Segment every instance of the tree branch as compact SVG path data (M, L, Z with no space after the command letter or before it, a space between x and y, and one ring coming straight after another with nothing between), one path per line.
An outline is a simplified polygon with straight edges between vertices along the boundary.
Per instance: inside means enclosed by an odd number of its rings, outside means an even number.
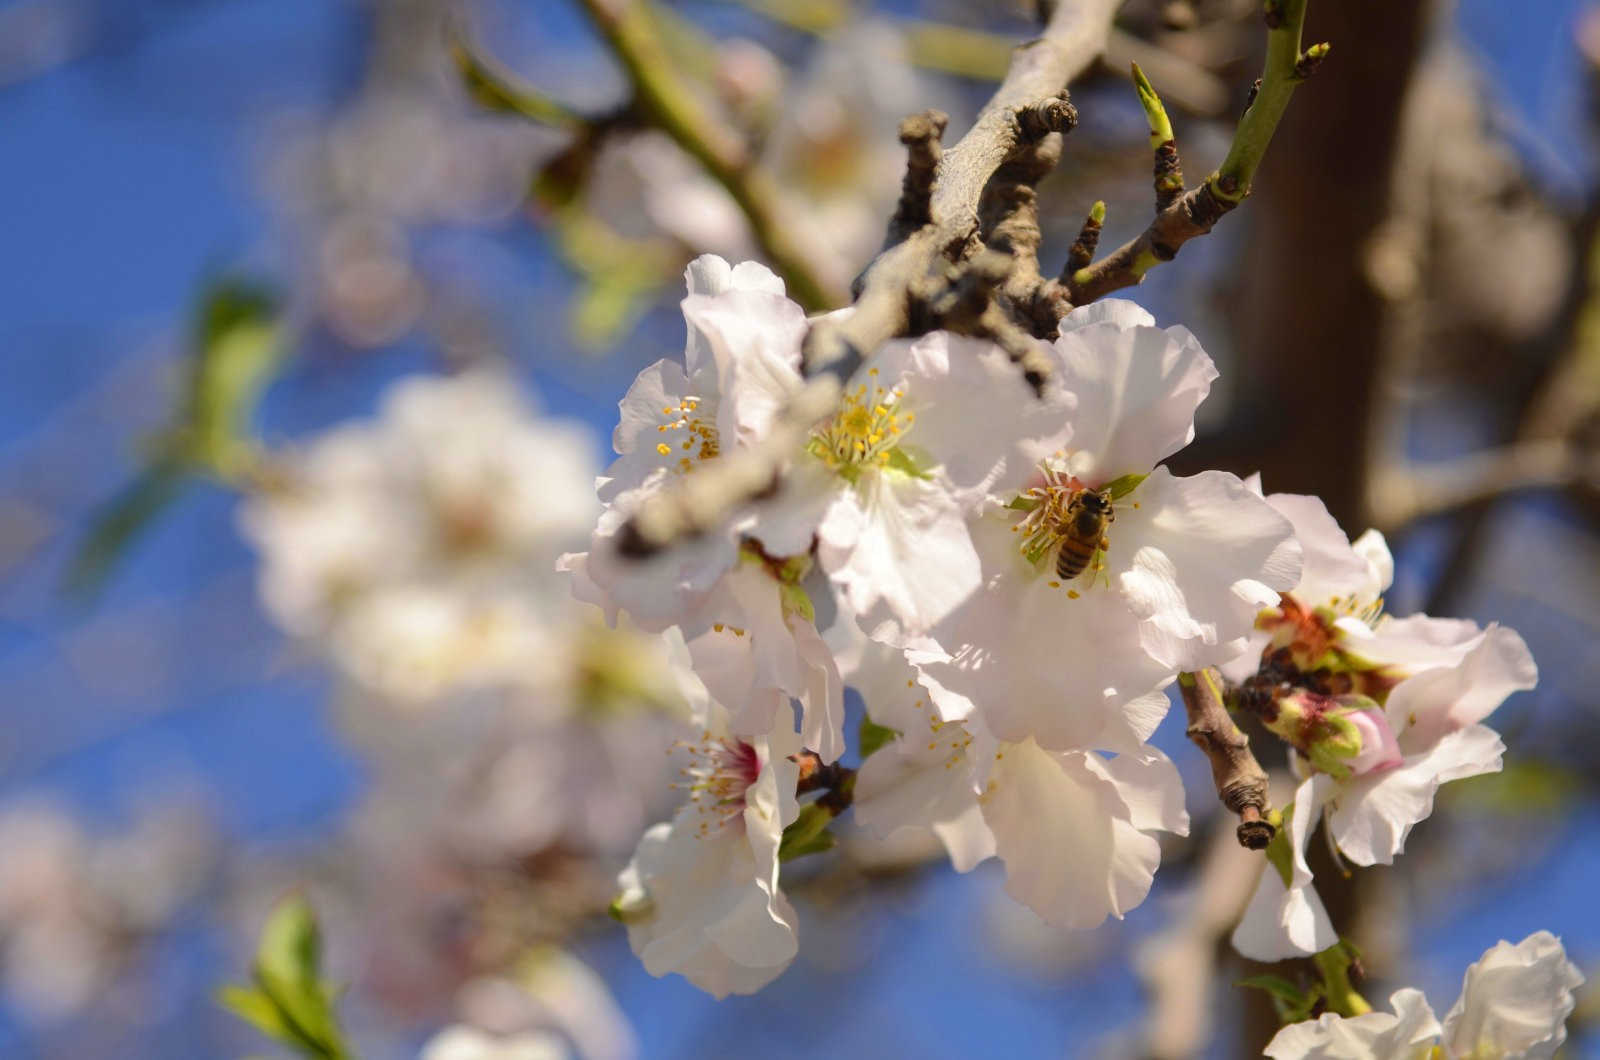
M1274 834L1275 828L1263 818L1270 809L1267 775L1250 751L1248 738L1229 717L1222 695L1220 675L1213 668L1193 673L1180 673L1178 683L1188 716L1187 736L1209 759L1219 800L1241 819L1236 833L1240 844L1251 849L1264 849Z
M1378 468L1373 472L1368 501L1375 525L1389 533L1419 519L1465 507L1517 490L1587 484L1600 486L1600 454L1584 454L1579 447L1559 438L1524 441L1472 454L1459 459L1392 469Z
M763 255L786 281L789 295L811 312L835 307L845 302L844 292L833 290L824 278L826 272L815 264L817 251L798 237L796 227L784 224L777 186L770 174L757 165L738 136L715 119L680 76L660 44L647 5L641 0L581 0L582 6L623 67L634 89L636 110L696 160L729 193L744 214Z
M1241 120L1224 161L1204 182L1159 210L1145 231L1100 261L1079 269L1063 280L1072 304L1083 305L1118 289L1139 284L1150 269L1175 257L1183 244L1206 233L1249 194L1253 179L1294 89L1328 53L1328 46L1320 43L1303 53L1300 48L1301 34L1308 0L1264 0L1263 11L1269 30L1267 57L1260 87ZM1142 100L1147 82L1140 86Z

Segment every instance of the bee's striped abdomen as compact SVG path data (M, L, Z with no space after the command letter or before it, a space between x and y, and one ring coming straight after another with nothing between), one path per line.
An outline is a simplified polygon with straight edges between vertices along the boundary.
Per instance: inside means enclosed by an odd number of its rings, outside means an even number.
M1073 536L1066 536L1062 541L1057 554L1055 567L1058 577L1064 581L1074 579L1085 570L1098 546L1098 540L1083 539Z

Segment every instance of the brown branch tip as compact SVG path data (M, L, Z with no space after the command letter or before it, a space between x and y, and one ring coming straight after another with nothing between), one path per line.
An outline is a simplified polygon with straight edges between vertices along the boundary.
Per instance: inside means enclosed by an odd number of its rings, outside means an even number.
M1241 845L1254 850L1266 848L1275 833L1275 827L1265 818L1270 809L1267 776L1249 748L1248 738L1231 719L1223 702L1220 674L1210 669L1179 675L1179 685L1188 718L1187 736L1207 757L1211 765L1214 784L1220 801L1241 819L1236 834Z

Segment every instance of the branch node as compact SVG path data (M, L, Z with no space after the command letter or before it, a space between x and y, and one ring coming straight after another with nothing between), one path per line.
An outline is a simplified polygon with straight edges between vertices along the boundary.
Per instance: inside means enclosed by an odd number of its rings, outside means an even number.
M1021 139L1028 142L1034 142L1053 132L1066 133L1071 132L1078 122L1078 113L1069 100L1068 92L1063 88L1056 96L1018 107L1014 112Z
M1275 830L1264 817L1269 808L1267 775L1250 751L1248 738L1228 715L1222 696L1220 674L1210 669L1179 675L1179 686L1189 720L1186 736L1208 757L1218 798L1226 808L1240 817L1237 833L1240 844L1251 849L1261 849L1270 841Z
M1332 45L1328 42L1321 42L1306 49L1297 59L1294 69L1294 77L1298 80L1305 80L1315 73L1330 52Z
M1263 19L1269 30L1277 30L1283 23L1283 0L1263 0Z
M886 245L893 245L931 221L930 203L937 168L942 156L941 138L948 125L949 115L935 108L904 118L899 127L899 141L908 148L907 163L900 198L890 221Z

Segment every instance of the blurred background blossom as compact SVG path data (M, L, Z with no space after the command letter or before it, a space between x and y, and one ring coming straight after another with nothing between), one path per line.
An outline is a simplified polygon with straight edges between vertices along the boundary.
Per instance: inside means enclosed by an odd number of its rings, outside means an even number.
M920 848L855 842L784 872L805 927L798 964L769 992L716 1005L680 981L649 979L603 911L638 834L675 804L673 741L688 735L671 650L569 601L550 564L585 538L618 399L638 368L682 347L682 267L697 254L760 255L739 205L671 140L627 112L627 83L572 3L502 0L17 0L0 6L0 226L8 245L0 435L0 1055L203 1058L257 1052L261 1040L210 1000L216 984L242 975L270 907L303 891L321 914L348 1034L367 1058L795 1054L1231 1056L1265 1016L1230 985L1248 972L1219 951L1251 888L1250 863L1215 837L1205 771L1172 719L1157 738L1184 770L1197 837L1165 849L1153 899L1124 921L1075 935L1051 930L1004 897L994 871L957 878ZM1405 873L1359 872L1340 896L1375 980L1452 998L1464 967L1497 940L1551 928L1594 983L1600 962L1596 653L1600 570L1595 483L1549 457L1594 452L1600 420L1600 294L1592 94L1600 23L1584 1L1312 2L1311 29L1335 54L1294 105L1249 206L1135 293L1162 320L1189 323L1224 371L1192 459L1266 476L1269 489L1322 492L1350 532L1376 521L1397 544L1392 612L1432 609L1515 626L1528 640L1544 680L1503 712L1508 771L1457 785L1413 840ZM718 118L743 136L839 291L879 245L902 171L898 119L932 105L967 123L1029 24L1023 9L946 0L680 0L657 4L662 40ZM1260 33L1248 0L1129 0L1104 63L1073 92L1083 121L1045 189L1046 260L1060 260L1092 201L1107 201L1112 242L1142 228L1149 194L1146 130L1124 70L1136 57L1171 103L1191 176L1216 163L1259 63ZM196 367L232 348L194 320L243 277L275 291L260 403ZM256 438L209 447L181 411L233 394ZM1571 1055L1600 1055L1592 987L1572 1020ZM113 542L95 585L62 589L89 540ZM1473 492L1473 459L1508 454L1511 491ZM472 80L487 73L521 96L522 114ZM1332 403L1335 430L1288 414Z

